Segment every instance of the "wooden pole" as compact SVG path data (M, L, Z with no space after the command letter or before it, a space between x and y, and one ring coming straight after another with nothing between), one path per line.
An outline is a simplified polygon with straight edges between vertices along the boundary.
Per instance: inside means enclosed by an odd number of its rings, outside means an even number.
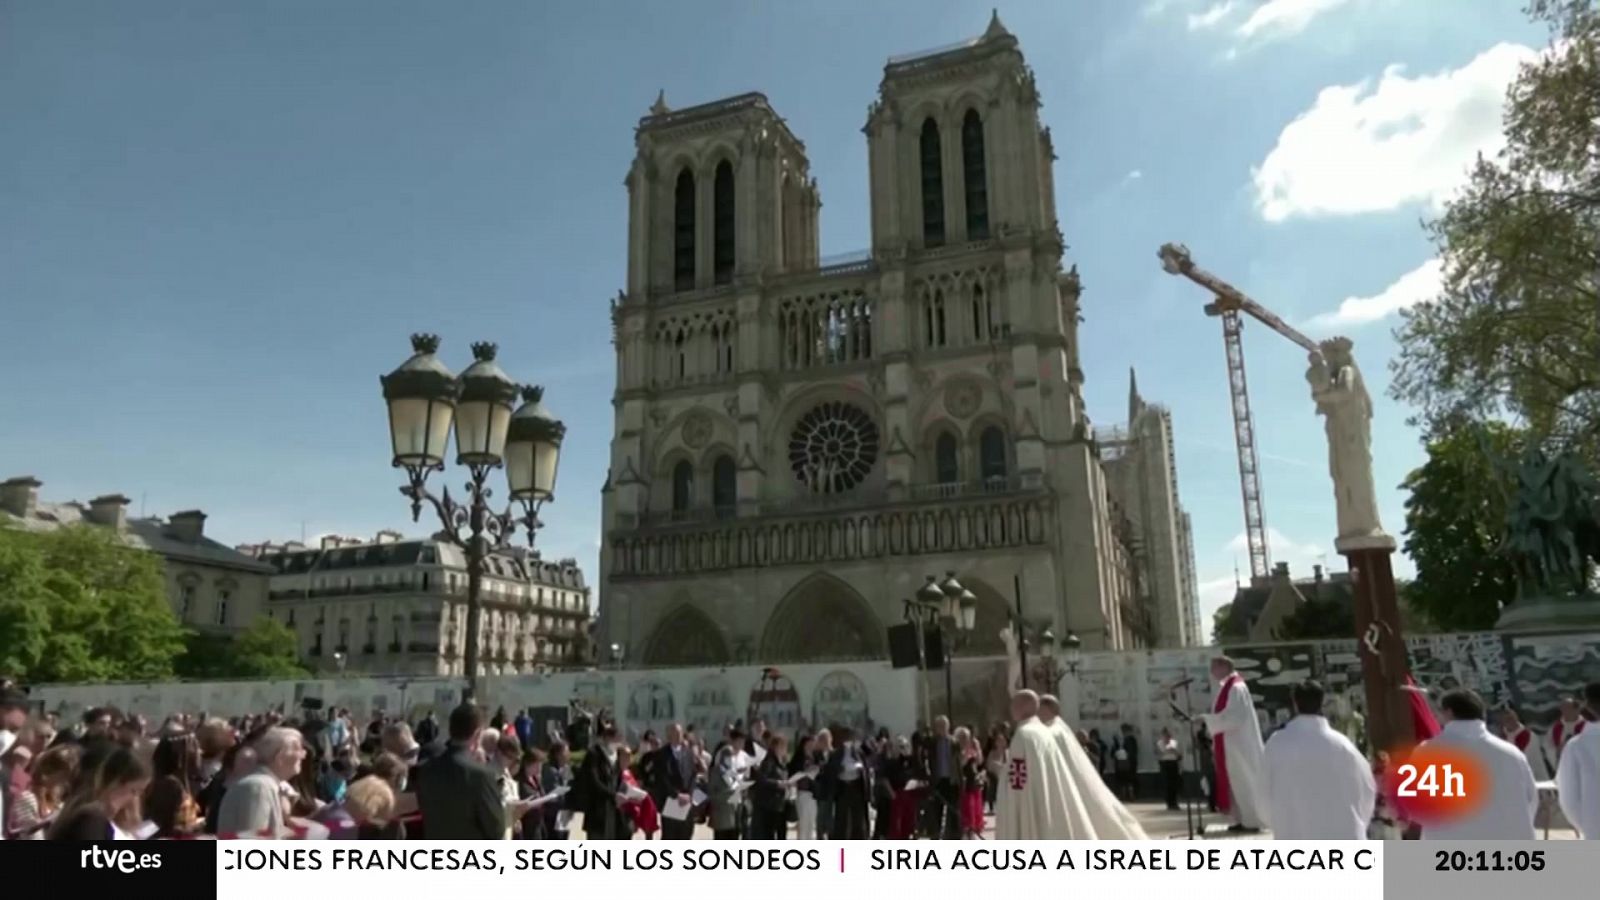
M1409 671L1408 656L1401 629L1397 593L1392 570L1393 539L1386 538L1366 542L1369 546L1339 547L1346 560L1353 583L1358 652L1367 701L1367 731L1372 752L1396 750L1414 745L1416 741L1408 700L1404 691Z

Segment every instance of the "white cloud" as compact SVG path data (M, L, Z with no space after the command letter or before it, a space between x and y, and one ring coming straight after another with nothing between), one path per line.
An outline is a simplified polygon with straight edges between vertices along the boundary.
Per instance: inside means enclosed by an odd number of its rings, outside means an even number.
M1267 39L1294 35L1304 30L1314 19L1323 14L1346 4L1350 0L1269 0L1254 10L1251 14L1236 30L1238 36L1245 39Z
M1124 176L1123 183L1125 184L1142 179L1142 171L1137 169L1132 169Z
M1404 274L1376 295L1364 297L1349 297L1343 300L1335 311L1317 315L1307 323L1310 328L1325 331L1340 327L1356 326L1379 320L1396 312L1435 298L1441 290L1442 276L1442 261L1434 257Z
M1326 555L1322 547L1314 542L1298 543L1275 528L1268 526L1266 534L1269 552L1274 562L1289 562L1292 573L1303 568L1308 568L1310 562L1320 562L1321 558ZM1230 540L1224 549L1236 555L1247 564L1248 561L1248 539L1246 533L1241 531Z
M1214 28L1234 11L1236 5L1234 0L1223 0L1223 2L1217 3L1198 13L1189 13L1186 18L1187 26L1190 31Z
M1267 221L1281 221L1297 216L1344 215L1391 210L1414 203L1439 204L1464 182L1468 168L1478 154L1492 155L1503 147L1502 112L1505 91L1521 64L1531 59L1536 51L1520 44L1502 43L1488 49L1462 67L1410 78L1399 65L1387 67L1379 80L1324 87L1310 107L1282 130L1274 147L1252 172L1257 208Z

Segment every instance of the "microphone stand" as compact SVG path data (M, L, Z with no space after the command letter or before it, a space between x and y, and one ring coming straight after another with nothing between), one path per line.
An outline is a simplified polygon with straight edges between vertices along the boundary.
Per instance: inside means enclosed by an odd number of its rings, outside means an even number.
M1188 728L1191 746L1190 755L1195 777L1192 791L1187 784L1187 779L1180 779L1184 786L1187 839L1194 840L1197 835L1204 836L1204 814L1200 811L1199 796L1203 791L1202 783L1205 777L1201 762L1199 738L1195 723L1190 686L1191 679L1185 679L1181 686L1184 693L1184 718ZM1170 691L1169 698L1175 704L1175 691Z

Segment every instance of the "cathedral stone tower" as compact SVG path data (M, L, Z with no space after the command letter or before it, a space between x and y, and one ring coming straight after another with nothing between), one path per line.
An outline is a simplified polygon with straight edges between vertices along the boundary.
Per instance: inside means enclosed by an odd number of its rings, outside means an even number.
M1125 646L1129 607L1136 602L1127 553L1112 528L1105 481L1081 399L1077 339L1079 281L1064 270L1053 198L1051 138L1039 122L1038 92L1013 36L994 18L983 35L951 48L890 60L868 119L873 248L849 260L823 266L818 256L818 193L802 145L759 93L673 111L661 97L636 129L636 158L627 178L630 200L628 288L613 303L618 366L614 434L604 505L601 646L617 645L631 663L658 665L866 658L886 656L885 628L903 619L903 603L931 576L953 571L979 598L977 627L965 650L994 653L1019 591L1031 626L1078 634L1088 648Z

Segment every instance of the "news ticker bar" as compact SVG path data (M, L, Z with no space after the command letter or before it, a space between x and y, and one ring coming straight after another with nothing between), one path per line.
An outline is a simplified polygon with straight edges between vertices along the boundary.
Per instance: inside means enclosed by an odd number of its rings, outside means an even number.
M71 843L0 841L0 863L9 872L37 872L56 888L135 890L134 897L177 890L182 897L281 898L284 890L348 887L363 890L416 891L432 878L453 891L526 887L592 892L599 875L608 888L702 891L725 886L747 892L755 883L770 900L806 896L829 880L902 892L921 882L928 890L1058 890L1070 880L1074 889L1115 891L1122 900L1170 900L1175 891L1291 891L1296 900L1445 897L1449 900L1502 900L1531 890L1554 896L1587 896L1600 873L1600 845L1578 841L1526 842L1291 842L1219 840L1122 842L466 842L426 841L222 842L212 841Z

